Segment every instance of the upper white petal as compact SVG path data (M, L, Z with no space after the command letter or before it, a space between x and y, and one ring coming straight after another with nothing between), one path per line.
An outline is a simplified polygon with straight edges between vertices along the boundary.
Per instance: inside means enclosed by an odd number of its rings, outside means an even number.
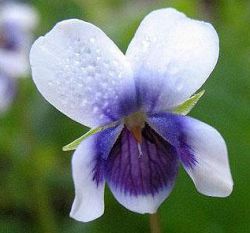
M186 116L186 127L187 143L192 149L194 153L197 163L191 168L184 167L187 172L193 180L198 191L206 195L210 196L214 196L223 197L228 196L232 192L233 186L233 181L231 175L228 159L227 147L221 135L212 127L206 124Z
M110 114L115 118L120 118L122 114L119 110L121 99L128 95L134 97L135 93L134 82L131 69L125 57L110 39L99 29L93 25L80 20L73 19L63 21L59 23L47 34L36 41L32 47L30 57L33 79L39 90L46 99L58 109L71 118L87 126L93 127L108 123L112 120L107 116Z
M154 107L154 111L158 111L163 109L170 108L179 104L185 100L198 89L199 89L209 76L216 64L219 52L219 42L217 34L215 30L211 24L191 19L187 17L183 14L171 8L154 11L144 18L127 50L126 55L130 61L135 74L136 82L139 88L143 88L142 93L158 93L158 104ZM141 98L147 102L144 94ZM151 103L144 103L146 105Z

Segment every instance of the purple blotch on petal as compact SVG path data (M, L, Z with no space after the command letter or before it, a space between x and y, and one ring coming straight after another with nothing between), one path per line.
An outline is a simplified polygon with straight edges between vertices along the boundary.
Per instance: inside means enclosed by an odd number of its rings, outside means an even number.
M98 156L97 155L93 161L92 161L94 165L93 166L92 172L93 178L92 178L94 182L95 182L97 187L104 182L104 161L102 157Z
M136 196L149 194L153 196L157 194L164 189L167 188L171 189L174 183L178 168L178 163L175 149L146 124L142 131L142 142L141 147L142 155L139 151L137 142L131 132L125 127L122 132L111 151L105 163L105 177L108 185L125 194Z

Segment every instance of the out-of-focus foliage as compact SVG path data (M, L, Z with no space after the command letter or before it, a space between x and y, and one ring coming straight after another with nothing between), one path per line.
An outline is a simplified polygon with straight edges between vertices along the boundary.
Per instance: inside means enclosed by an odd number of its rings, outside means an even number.
M227 142L233 176L235 183L234 191L229 198L223 199L206 197L198 194L188 176L181 170L174 191L160 209L163 232L201 233L245 233L249 231L250 223L250 188L249 183L250 171L249 167L250 161L250 69L250 2L233 0L209 1L194 0L158 1L140 0L136 1L96 0L33 0L29 2L40 11L41 23L37 31L37 36L46 33L56 22L68 18L80 18L93 23L102 28L117 44L124 52L143 16L152 10L169 6L174 7L192 17L212 21L220 37L220 56L218 64L211 77L202 89L206 89L206 94L198 103L191 115L217 128L222 134ZM24 79L19 81L19 91L13 106L10 111L0 118L0 233L38 233L42 232L51 233L63 232L78 233L89 232L114 233L149 232L148 216L135 214L126 210L115 201L107 188L106 192L106 206L105 215L94 222L83 224L70 219L68 215L74 195L73 185L71 175L71 152L63 152L61 148L69 142L85 133L87 129L69 119L56 110L42 98L36 89L31 79Z

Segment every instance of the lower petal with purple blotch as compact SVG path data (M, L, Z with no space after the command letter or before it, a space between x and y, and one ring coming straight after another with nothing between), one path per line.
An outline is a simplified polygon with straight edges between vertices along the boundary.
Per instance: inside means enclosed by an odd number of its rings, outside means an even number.
M161 203L165 200L171 191L177 174L178 166L177 158L175 149L146 124L142 131L142 141L139 145L131 132L125 126L121 134L112 149L106 162L105 169L105 178L111 190L118 202L130 210L139 213L152 213L156 212Z
M233 185L229 164L226 145L221 135L212 127L204 123L190 117L172 114L170 113L162 113L151 115L148 119L149 124L164 138L172 145L176 148L177 153L185 169L195 184L197 190L203 194L210 196L224 197L229 195L232 191Z

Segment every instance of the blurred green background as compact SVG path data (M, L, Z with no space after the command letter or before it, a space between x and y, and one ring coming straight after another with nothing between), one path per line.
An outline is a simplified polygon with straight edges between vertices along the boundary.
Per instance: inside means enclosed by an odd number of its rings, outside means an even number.
M143 17L152 10L170 6L184 12L191 17L212 22L220 36L220 58L217 66L211 77L202 88L206 90L205 95L193 111L191 115L217 128L222 134L227 142L232 172L235 184L233 193L229 198L223 199L206 197L199 194L187 174L181 169L173 192L160 208L161 221L163 233L248 233L250 226L250 154L250 33L250 1L223 0L219 1L191 0L161 1L146 0L126 1L107 0L103 1L91 0L31 0L30 2L40 13L40 25L36 32L36 36L46 33L58 21L69 18L79 18L91 22L104 30L125 53L130 40ZM104 215L95 221L88 223L80 223L69 218L69 213L74 196L73 184L71 174L71 152L62 152L62 147L84 133L87 129L68 118L56 110L41 97L30 78L19 80L19 90L15 101L9 112L0 118L0 233L79 233L132 233L149 232L148 215L140 215L128 211L116 202L107 187L105 198L106 209Z

